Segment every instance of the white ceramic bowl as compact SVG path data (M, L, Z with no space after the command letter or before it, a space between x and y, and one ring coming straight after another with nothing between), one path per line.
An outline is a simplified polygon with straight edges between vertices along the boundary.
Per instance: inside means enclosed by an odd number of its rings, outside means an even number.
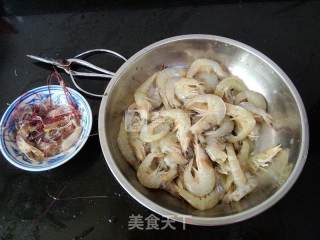
M12 124L11 119L12 114L18 105L22 103L27 104L33 104L46 99L49 97L49 91L48 86L42 86L37 88L36 88L29 91L17 98L7 109L3 115L0 124L1 128L0 145L0 149L5 159L18 168L29 171L45 171L60 166L69 160L77 154L83 146L89 137L92 125L92 114L91 109L87 101L81 94L74 90L69 88L68 89L82 116L80 123L82 127L82 132L77 142L70 148L68 150L48 158L41 163L37 164L31 162L17 147L14 135L15 135L15 126ZM52 102L55 104L68 104L62 87L57 85L50 85L50 91Z

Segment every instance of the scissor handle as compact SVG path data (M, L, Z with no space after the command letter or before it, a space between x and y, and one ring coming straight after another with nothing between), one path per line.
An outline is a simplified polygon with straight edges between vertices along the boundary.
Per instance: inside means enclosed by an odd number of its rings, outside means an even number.
M68 75L70 71L71 72L73 76L88 77L106 78L111 78L114 76L109 74L105 74L90 72L80 72L72 70L68 70Z
M65 70L69 75L73 83L78 90L86 94L95 97L99 97L101 98L105 95L96 94L85 90L78 85L73 76L99 77L106 78L111 78L113 77L115 73L105 69L99 67L84 60L80 59L81 58L88 57L88 55L99 53L99 52L106 53L113 55L125 61L128 61L125 57L118 53L111 50L105 49L92 49L94 50L89 50L81 53L77 55L73 58L67 59L67 60L70 64L75 63L88 68L96 71L101 73L95 73L91 72L91 73L78 72L70 69L65 69Z
M81 59L75 58L70 58L66 61L70 64L71 64L75 63L81 66L83 66L95 71L107 74L112 76L116 73L110 71L97 66L91 63ZM86 76L85 73L81 74L84 76Z
M114 51L106 49L91 49L93 50L89 50L81 53L75 56L74 58L78 58L85 57L87 55L94 54L100 52L107 53L118 57L125 61L127 61L127 59L125 57L118 53Z

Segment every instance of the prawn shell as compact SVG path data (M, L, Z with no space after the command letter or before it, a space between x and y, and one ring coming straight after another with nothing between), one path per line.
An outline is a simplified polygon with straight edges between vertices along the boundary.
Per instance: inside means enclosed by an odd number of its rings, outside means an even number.
M16 137L16 142L18 146L20 151L26 155L27 155L29 159L36 163L42 162L44 160L45 156L44 152L33 146L24 139L18 133Z

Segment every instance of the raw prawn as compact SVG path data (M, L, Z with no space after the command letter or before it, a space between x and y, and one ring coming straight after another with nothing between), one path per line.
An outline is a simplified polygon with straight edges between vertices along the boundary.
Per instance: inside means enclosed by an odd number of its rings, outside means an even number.
M181 146L183 153L186 153L189 146L190 140L191 139L190 132L191 123L189 115L185 112L180 109L171 109L169 110L165 110L160 112L160 116L174 120L175 124L175 128L177 129L177 137L181 145Z
M193 77L198 81L203 83L205 87L205 91L210 93L214 92L214 90L216 87L219 81L218 82L218 77L215 73L211 72L210 73L206 72L199 72Z
M217 84L215 91L215 94L221 97L224 97L229 103L233 103L233 92L231 91L241 92L247 90L247 88L245 84L244 84L242 80L236 77L227 77Z
M242 168L247 168L248 163L247 162L249 158L250 150L250 141L248 139L244 139L242 142L240 150L237 155L237 157L239 161Z
M265 167L269 166L272 161L273 158L282 150L281 145L277 145L277 146L267 149L265 151L252 155L249 159L249 161L251 165L254 169L261 167Z
M185 76L186 72L183 68L167 68L159 72L156 78L156 84L159 90L160 95L165 108L168 109L180 106L180 104L175 98L174 93L174 89L172 89L172 91L167 92L170 88L167 86L173 85L169 83L171 82L175 82L175 79L178 79Z
M216 119L217 124L220 124L223 119L224 119L226 112L226 106L222 99L219 97L212 94L202 94L204 95L199 95L192 98L185 103L185 108L192 110L196 112L201 116L209 115L213 115Z
M229 172L229 167L226 162L227 156L227 155L225 152L225 144L219 143L219 142L216 138L212 138L211 136L207 137L206 136L207 145L205 149L208 155L212 161L218 164L217 170L221 173L224 174L228 174Z
M255 126L256 122L253 116L250 112L243 108L242 107L230 104L226 104L227 106L227 115L230 116L233 121L235 121L238 130L236 135L231 135L227 136L228 141L233 142L241 141L242 140L248 136Z
M153 87L155 81L158 75L158 73L155 73L143 83L138 87L134 94L134 96L135 102L139 109L144 110L147 112L150 112L153 108L152 101L152 97L148 96L150 91ZM156 94L157 93L153 94L156 95Z
M180 196L190 204L190 205L199 210L204 210L212 208L219 203L223 196L224 190L220 185L217 185L214 190L213 190L208 194L202 197L196 196L184 189L183 185L179 180L176 186L176 190Z
M252 104L258 108L260 108L265 111L267 110L267 104L264 96L261 94L257 92L249 90L247 90L240 92L235 98L235 104L238 105L242 102L248 102Z
M153 121L149 124L143 126L140 133L140 139L145 142L151 142L156 141L162 138L167 134L168 134L172 127L173 123L171 119L159 118Z
M227 77L228 75L228 74L221 66L218 62L208 59L201 58L194 61L191 65L187 73L187 77L190 78L194 77L197 73L202 72L208 72L206 73L214 72L218 77L223 78Z
M195 134L199 134L204 131L208 129L214 125L219 125L224 118L226 113L226 108L225 104L221 98L217 96L210 94L205 94L196 96L189 100L185 103L185 107L198 113L202 118L190 128L191 132Z
M174 87L175 94L180 101L183 102L184 102L191 98L200 94L203 94L205 90L204 85L200 82L194 79L188 78L180 78L179 80L175 82L175 89Z
M125 128L124 120L122 120L119 131L117 141L119 148L121 152L125 158L129 163L131 165L132 165L136 170L139 164L139 163L136 157L135 158L135 154L129 141L129 138L128 133Z
M234 127L234 123L227 115L225 118L217 129L210 131L208 131L204 134L207 136L213 137L216 138L220 138L225 136L229 134L233 131Z
M135 153L135 155L138 159L139 161L143 161L143 160L146 156L146 151L144 142L141 139L139 135L139 133L135 132L130 132L129 135L129 142L133 149Z
M274 182L276 186L280 186L286 181L290 174L293 168L293 164L289 162L289 151L288 149L284 149L281 151L276 155L268 166L264 167L259 167L260 172L258 172L259 177L261 175L259 174L264 174Z
M241 102L239 105L249 111L256 116L259 120L259 118L264 120L269 126L272 126L272 118L270 114L266 113L263 109L259 108L252 104L248 102Z
M142 162L138 168L137 172L137 176L140 183L146 187L156 189L161 187L159 186L166 184L166 183L171 181L176 177L177 173L177 168L175 164L170 165L172 164L167 165L167 163L165 163L163 159L163 155L159 153L151 153L146 156L146 157Z
M182 152L181 147L179 143L175 134L171 133L172 134L169 134L165 137L160 140L159 141L159 147L161 152L167 155L166 158L170 161L177 164L181 164L183 165L187 163L187 161L183 155Z
M196 168L193 165L193 160L191 160L184 171L183 176L183 181L184 185L189 192L199 197L205 196L213 190L215 186L215 172L213 167L205 152L201 147L199 143L195 142L194 145Z
M234 151L234 149L232 145L231 144L227 144L226 148L228 157L228 162L230 167L230 171L233 177L233 181L234 181L236 187L235 191L234 191L230 193L225 196L225 201L238 201L253 190L256 186L257 185L255 179L248 175L247 176L241 168L240 164Z

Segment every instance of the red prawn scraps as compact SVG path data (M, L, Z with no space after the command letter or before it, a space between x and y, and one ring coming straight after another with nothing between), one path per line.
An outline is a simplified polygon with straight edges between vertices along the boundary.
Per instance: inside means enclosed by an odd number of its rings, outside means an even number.
M63 78L59 72L57 71L55 67L53 67L53 71L52 72L49 76L47 80L50 97L50 102L52 105L52 101L50 91L50 86L53 79L54 78L58 81L59 85L63 88L68 104L71 110L72 111L77 122L77 124L79 124L81 117L81 115L77 108L77 106L74 101L74 100L71 95L71 94L66 86Z
M49 98L42 102L30 105L23 104L19 104L13 114L13 119L16 127L16 135L17 139L22 137L26 143L33 147L38 149L43 152L45 157L49 157L59 153L61 151L60 146L64 139L73 133L79 123L80 123L81 115L74 100L66 86L62 77L54 67L52 72L48 77L48 82ZM51 96L50 85L53 79L57 80L60 86L62 87L67 100L67 105L57 105L53 104ZM20 149L23 153L24 152L29 158L34 155L29 154ZM35 158L35 160L40 161L45 159Z

